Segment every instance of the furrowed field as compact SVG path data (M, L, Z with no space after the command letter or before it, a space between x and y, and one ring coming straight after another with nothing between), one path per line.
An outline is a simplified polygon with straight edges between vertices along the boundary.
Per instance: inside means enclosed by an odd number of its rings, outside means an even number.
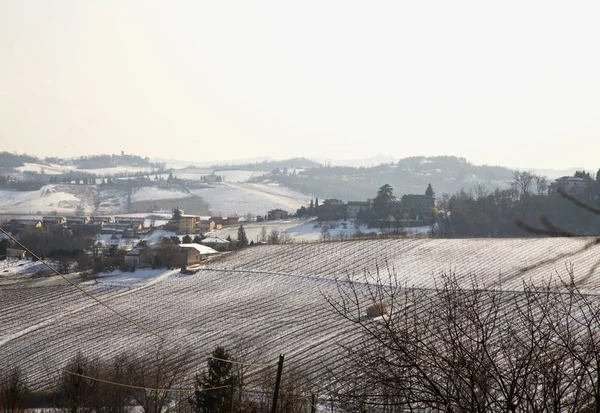
M135 287L111 284L109 278L83 284L86 290L134 322L127 321L66 283L43 285L38 281L0 288L0 369L19 366L34 390L46 389L54 383L68 360L80 351L89 356L107 359L125 352L142 352L160 340L157 336L166 337L170 347L189 352L188 369L193 372L203 368L207 356L216 345L223 345L250 363L275 363L280 352L286 356L285 367L318 381L330 367L343 368L346 360L339 344L350 345L359 339L360 331L335 313L325 297L339 297L339 280L354 280L362 291L368 291L373 274L380 273L385 280L390 274L395 282L427 292L434 288L445 274L455 274L458 282L468 288L475 282L479 286L519 295L524 281L538 283L551 279L569 280L567 270L572 267L575 281L581 290L595 295L600 282L596 262L600 257L600 248L593 239L548 238L544 239L467 240L401 239L331 242L309 244L258 246L230 254L189 276L174 270L157 280Z

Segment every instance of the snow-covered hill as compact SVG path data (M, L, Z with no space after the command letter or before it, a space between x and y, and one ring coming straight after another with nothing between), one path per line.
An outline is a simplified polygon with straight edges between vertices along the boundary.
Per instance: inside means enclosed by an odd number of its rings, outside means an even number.
M292 213L302 206L307 206L310 202L310 198L287 188L276 185L243 183L229 183L215 184L208 188L190 190L192 194L200 196L205 201L209 204L209 209L213 215L232 215L236 214L242 216L247 214L264 215L270 210L280 208Z

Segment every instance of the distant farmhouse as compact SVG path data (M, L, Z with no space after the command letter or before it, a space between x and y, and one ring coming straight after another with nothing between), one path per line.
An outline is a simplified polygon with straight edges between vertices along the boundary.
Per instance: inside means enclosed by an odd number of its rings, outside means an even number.
M559 189L570 195L579 195L583 193L593 181L584 178L568 176L564 176L555 180L555 182L551 183L548 188L548 194L553 195L558 194Z
M432 211L436 206L435 194L428 189L425 194L404 194L400 200L393 203L391 207L390 215L397 219L399 218L416 221L426 221L431 215ZM373 210L373 200L371 199L364 201L350 201L346 203L337 199L325 199L322 204L318 207L318 220L331 220L354 219L359 218L361 213L367 213Z
M276 220L287 219L288 217L288 212L282 209L274 209L270 211L268 211L268 220Z
M189 266L198 264L211 255L219 253L208 246L193 243L176 245L172 244L159 244L161 243L150 246L139 246L128 252L125 256L125 266L131 268L144 268L153 267L159 260L162 265L166 265L170 267L176 267Z

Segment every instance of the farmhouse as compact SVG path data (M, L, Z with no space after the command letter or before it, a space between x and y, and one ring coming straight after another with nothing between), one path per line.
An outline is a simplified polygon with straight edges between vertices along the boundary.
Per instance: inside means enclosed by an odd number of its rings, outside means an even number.
M416 219L423 219L427 216L431 214L432 209L436 207L436 201L434 196L430 195L410 194L406 195L403 195L401 199L401 209L409 218Z
M548 194L551 195L558 194L558 190L560 189L569 194L574 195L579 195L583 193L587 188L592 181L583 178L577 177L568 176L564 176L555 180L555 182L552 182L548 188Z
M6 257L8 258L25 259L26 254L26 250L11 248L7 248L6 253Z
M327 199L318 207L318 220L341 220L346 218L347 208L343 201L336 199Z
M276 220L287 219L288 217L288 212L284 210L280 209L273 209L275 210L268 211L268 220Z
M152 267L156 264L158 259L164 265L172 267L191 266L199 263L211 255L218 254L217 251L207 246L193 243L185 244L163 244L159 243L150 247L144 246L139 246L128 252L125 256L125 266L131 268L147 268Z
M346 208L346 215L348 219L356 219L361 211L370 211L372 203L371 199L366 201L348 201Z
M226 240L218 237L207 237L201 241L202 244L218 250L223 250L227 248L230 242Z

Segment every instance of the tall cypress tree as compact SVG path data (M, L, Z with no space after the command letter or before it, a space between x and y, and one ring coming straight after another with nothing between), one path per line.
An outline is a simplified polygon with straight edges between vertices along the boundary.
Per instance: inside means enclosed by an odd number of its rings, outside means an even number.
M247 246L249 242L244 228L241 224L238 230L237 243L238 247L243 247Z
M227 413L229 409L230 398L232 397L231 387L235 384L236 378L232 370L232 363L226 360L230 360L230 356L224 347L219 346L211 353L212 357L207 360L207 371L202 377L196 375L195 393L189 401L195 413ZM202 389L209 389L223 386L229 386L221 389L202 391Z

